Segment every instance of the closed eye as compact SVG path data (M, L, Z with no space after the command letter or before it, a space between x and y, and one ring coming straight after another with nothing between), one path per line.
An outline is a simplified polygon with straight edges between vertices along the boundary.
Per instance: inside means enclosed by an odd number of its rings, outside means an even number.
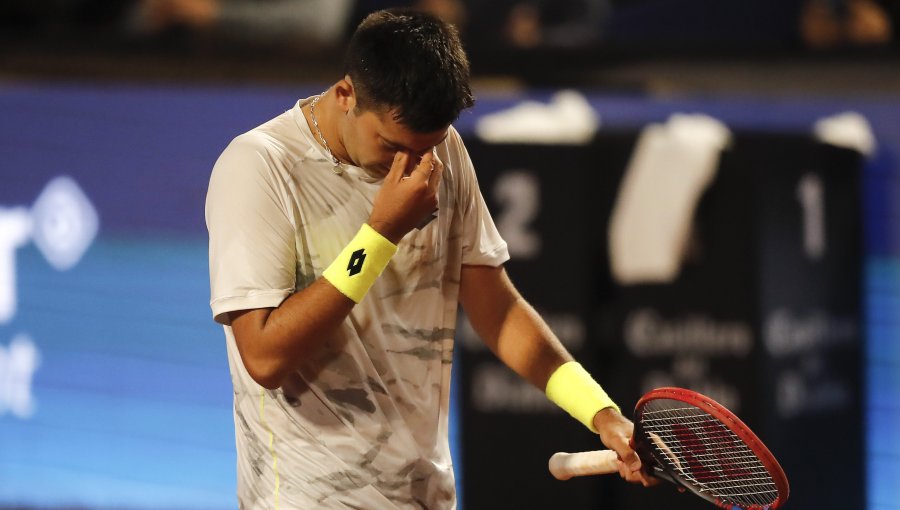
M388 141L382 138L381 141L382 146L388 150L394 152L398 152L406 149L402 147Z

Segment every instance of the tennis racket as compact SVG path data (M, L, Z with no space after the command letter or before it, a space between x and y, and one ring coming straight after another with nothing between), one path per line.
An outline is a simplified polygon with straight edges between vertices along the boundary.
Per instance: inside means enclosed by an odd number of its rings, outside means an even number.
M774 510L784 505L789 495L789 483L777 460L752 431L735 415L710 398L692 391L678 388L658 388L644 395L635 406L632 446L643 462L645 471L654 476L682 487L726 510ZM610 449L590 452L553 454L549 462L550 471L557 479L565 480L575 476L618 473L616 453Z

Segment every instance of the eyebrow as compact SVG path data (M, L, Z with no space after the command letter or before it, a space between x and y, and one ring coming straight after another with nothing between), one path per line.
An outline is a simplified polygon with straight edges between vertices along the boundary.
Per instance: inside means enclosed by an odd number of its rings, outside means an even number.
M389 139L385 136L381 135L382 140L389 145L391 149L401 150L401 149L406 151L416 153L411 149ZM449 134L449 129L444 137L434 146L441 144L448 138Z

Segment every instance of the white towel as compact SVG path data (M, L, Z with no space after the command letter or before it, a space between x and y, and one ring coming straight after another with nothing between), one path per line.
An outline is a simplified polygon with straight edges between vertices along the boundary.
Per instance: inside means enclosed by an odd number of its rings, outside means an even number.
M877 145L871 126L864 116L856 112L846 112L818 120L814 125L813 131L817 139L828 144L855 150L867 157L871 157L875 153Z
M600 125L600 118L583 95L573 90L564 90L553 95L549 104L528 100L506 110L483 116L477 121L475 129L476 135L482 140L493 143L566 144L587 144L592 140Z
M703 115L674 114L665 124L649 124L642 132L622 182L609 226L609 246L612 275L618 283L625 285L643 283L670 283L679 275L691 229L697 203L717 172L720 154L730 140L730 131L719 120Z

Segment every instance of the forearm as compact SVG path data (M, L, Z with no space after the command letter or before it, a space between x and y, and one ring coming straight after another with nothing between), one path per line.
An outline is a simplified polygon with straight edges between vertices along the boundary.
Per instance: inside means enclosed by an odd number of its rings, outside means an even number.
M521 376L543 391L547 388L547 382L553 374L554 393L562 393L563 399L551 399L599 435L604 444L615 451L622 461L618 463L620 475L626 480L650 486L658 482L642 473L640 460L630 445L634 425L621 414L613 402L579 365L569 364L555 375L560 366L573 359L535 310L517 293L501 268L463 268L461 298L474 328L486 343L501 360ZM573 373L581 372L585 377L571 377Z
M578 363L565 364L574 360L530 305L519 297L510 308L498 339L497 354L504 362L542 391L554 402L592 430L597 431L604 430L603 422L610 419L610 414L619 415L618 408L605 392Z
M502 362L543 392L550 376L562 364L573 359L545 322L525 299L517 295L508 305L507 311L499 329L495 334L484 339Z
M483 266L464 266L460 294L462 304L473 327L485 343L497 357L518 374L543 392L550 375L562 364L573 359L543 320L513 286L503 269Z

